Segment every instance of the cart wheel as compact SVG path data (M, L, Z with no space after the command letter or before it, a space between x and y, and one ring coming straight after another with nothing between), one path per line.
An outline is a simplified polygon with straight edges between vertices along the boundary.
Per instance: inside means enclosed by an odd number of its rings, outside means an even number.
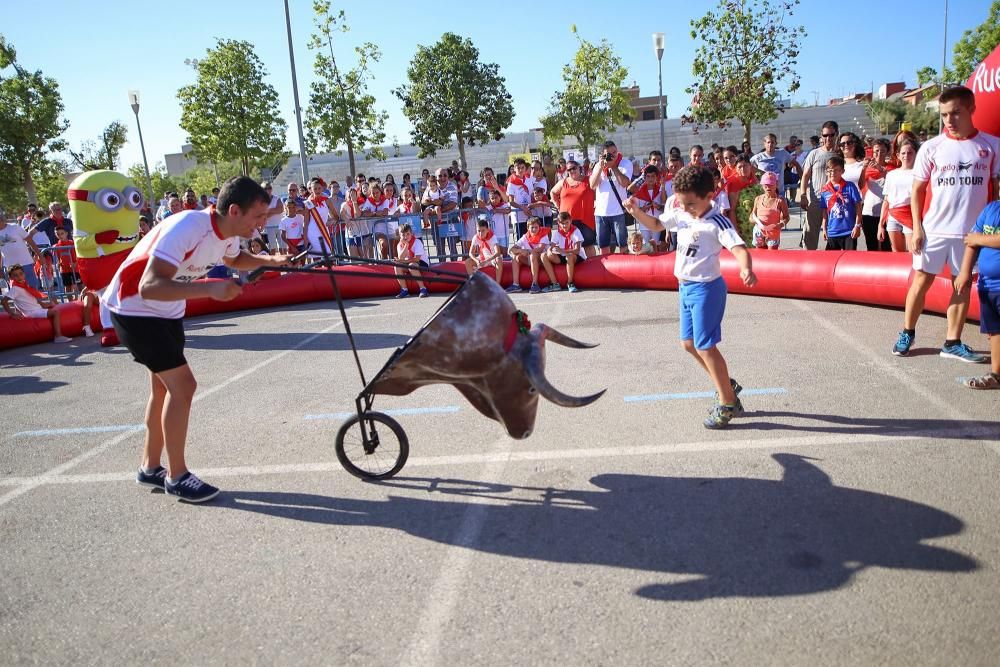
M336 436L335 448L338 459L344 468L351 474L363 479L388 479L401 470L408 457L408 440L404 430L395 420L383 413L367 411L361 419L356 413L342 424Z

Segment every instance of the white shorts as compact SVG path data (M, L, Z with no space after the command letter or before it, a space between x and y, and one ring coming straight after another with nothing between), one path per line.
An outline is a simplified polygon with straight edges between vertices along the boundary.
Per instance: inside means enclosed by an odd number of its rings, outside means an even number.
M903 225L890 214L887 218L886 229L889 232L900 232L906 235L912 234L912 229Z
M926 236L922 253L913 256L912 269L935 275L939 275L947 264L952 276L957 276L960 270L965 250L964 239L959 237Z
M38 319L44 319L48 317L48 310L43 308L39 308L28 311L21 311L25 318Z
M491 227L496 239L497 244L504 247L508 247L508 235L507 220L498 221L494 219L491 224Z

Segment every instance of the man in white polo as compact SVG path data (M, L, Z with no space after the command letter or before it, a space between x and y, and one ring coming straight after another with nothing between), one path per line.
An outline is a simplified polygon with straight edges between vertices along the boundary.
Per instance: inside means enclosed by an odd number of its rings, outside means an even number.
M612 243L618 247L620 253L628 254L628 231L625 215L621 202L629 196L627 190L633 175L633 165L618 150L614 142L608 139L604 144L598 163L590 173L590 186L595 192L595 218L598 243L602 255L610 255Z

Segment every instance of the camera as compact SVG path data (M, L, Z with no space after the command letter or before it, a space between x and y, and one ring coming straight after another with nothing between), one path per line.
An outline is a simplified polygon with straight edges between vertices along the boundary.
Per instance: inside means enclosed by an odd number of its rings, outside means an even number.
M607 162L611 162L613 160L613 156L608 152L607 152L602 155L602 159Z

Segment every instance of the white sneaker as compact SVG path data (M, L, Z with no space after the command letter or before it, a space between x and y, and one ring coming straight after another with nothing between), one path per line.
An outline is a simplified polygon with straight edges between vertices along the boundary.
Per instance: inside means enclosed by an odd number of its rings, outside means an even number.
M83 327L83 332L86 337L93 337L94 333L92 329L89 325L87 325Z
M56 336L53 340L57 343L66 343L71 341L71 338L70 338L63 336Z

